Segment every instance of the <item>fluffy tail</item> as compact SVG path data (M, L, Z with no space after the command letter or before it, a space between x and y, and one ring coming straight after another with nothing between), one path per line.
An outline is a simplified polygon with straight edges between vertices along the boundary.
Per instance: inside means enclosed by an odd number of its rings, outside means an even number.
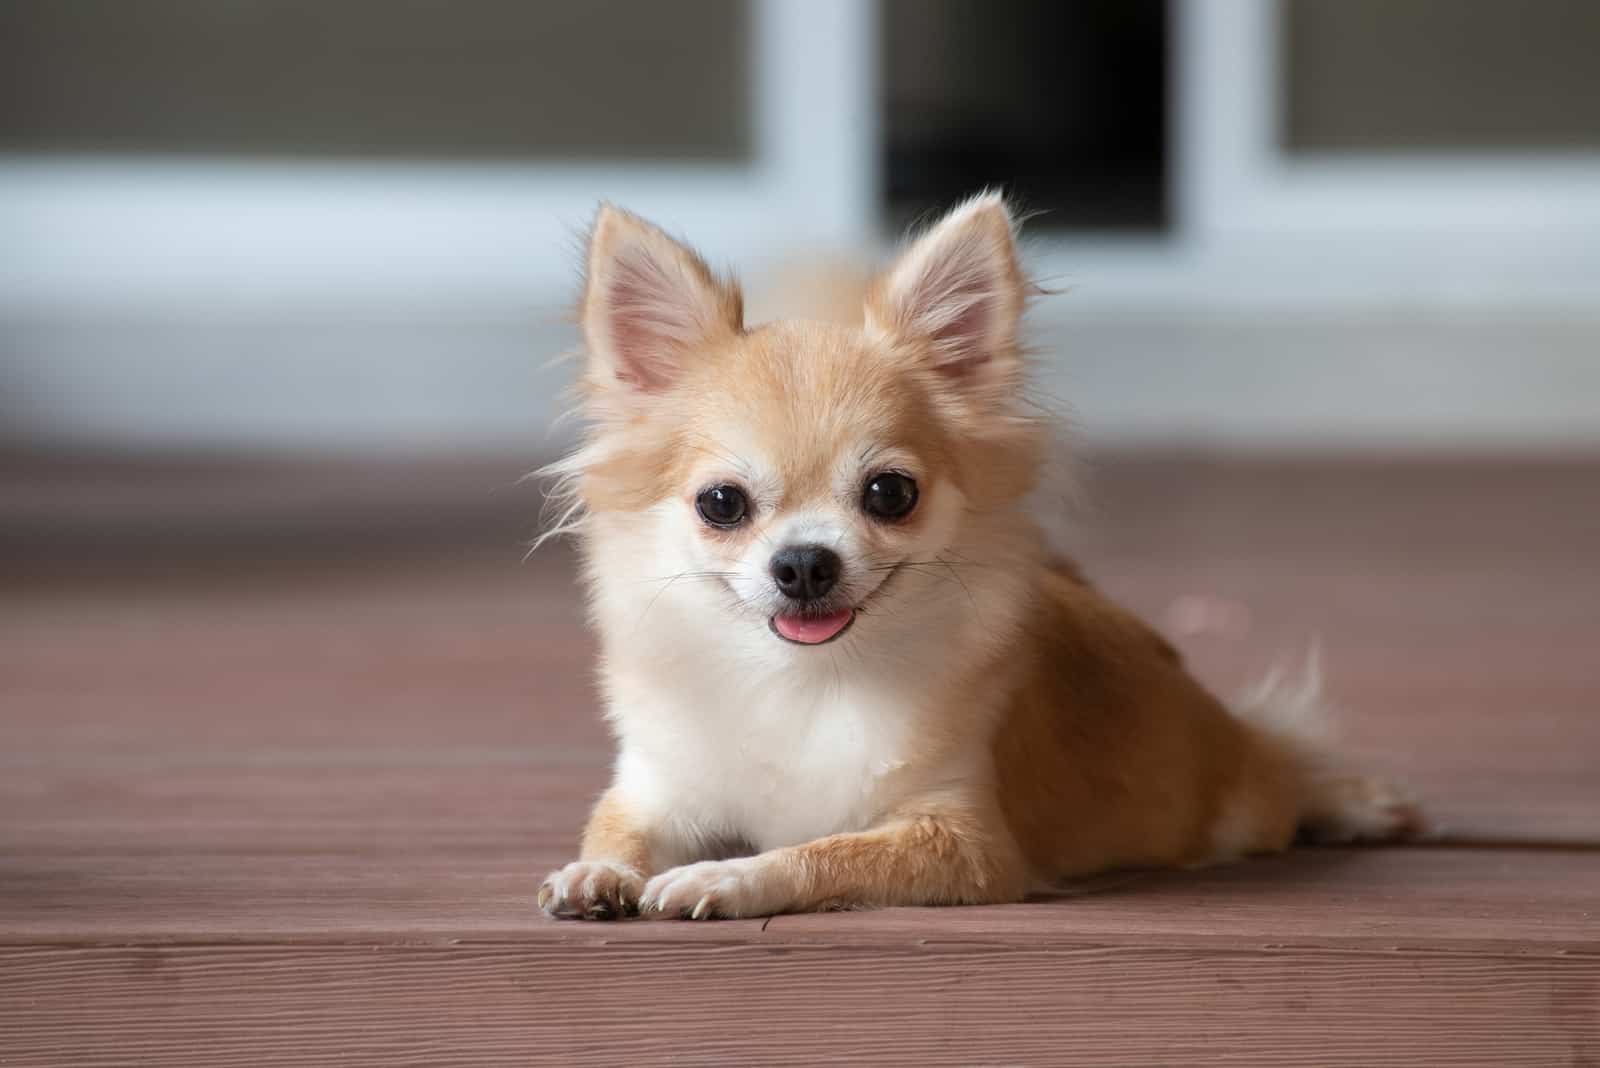
M1301 837L1317 841L1384 840L1417 835L1425 826L1417 801L1385 781L1353 770L1342 755L1337 741L1336 710L1324 695L1320 651L1314 644L1299 679L1292 679L1280 664L1233 703L1234 714L1270 740L1292 763L1298 797L1298 824Z

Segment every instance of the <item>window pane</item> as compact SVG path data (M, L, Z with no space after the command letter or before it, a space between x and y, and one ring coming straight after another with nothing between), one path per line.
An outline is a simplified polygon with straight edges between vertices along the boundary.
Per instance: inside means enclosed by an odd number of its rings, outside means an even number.
M743 159L750 143L746 4L739 0L532 2L524 0L9 0L0 7L0 151L184 153L424 157Z
M1592 0L1285 0L1282 24L1285 105L1283 139L1288 150L1555 150L1600 148L1600 4Z
M1157 227L1165 223L1165 81L1166 19L1162 0L1012 0L886 0L882 7L887 201L896 224L990 185L1014 191L1024 207L1048 212L1032 226Z

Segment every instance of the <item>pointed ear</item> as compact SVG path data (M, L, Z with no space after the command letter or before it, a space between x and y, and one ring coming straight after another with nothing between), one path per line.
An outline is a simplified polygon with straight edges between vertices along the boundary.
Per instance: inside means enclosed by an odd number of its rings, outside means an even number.
M891 337L927 345L938 369L957 379L988 378L1014 370L1019 361L1016 341L1028 285L1018 263L1013 235L1013 221L999 193L985 193L962 204L914 241L875 283L865 303L868 326Z
M591 374L599 383L642 392L656 392L669 387L698 349L711 342L737 335L743 327L742 298L736 284L718 279L698 255L639 217L605 204L598 213L589 242L586 278L579 316Z

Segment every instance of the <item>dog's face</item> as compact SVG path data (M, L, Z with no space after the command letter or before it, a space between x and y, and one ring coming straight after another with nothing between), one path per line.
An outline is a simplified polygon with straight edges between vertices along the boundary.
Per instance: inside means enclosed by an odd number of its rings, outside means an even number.
M659 444L666 460L661 500L649 511L658 527L652 540L721 605L786 642L815 645L844 636L861 614L882 606L903 568L936 569L953 541L967 500L951 455L957 444L934 412L925 384L897 364L893 352L854 329L811 323L784 323L737 337L671 405L672 436Z
M867 639L878 620L914 612L920 593L960 594L970 560L959 548L964 523L972 512L1010 506L1031 486L1037 461L1037 428L1016 410L1020 371L1014 336L1023 298L1008 218L999 200L987 197L965 206L918 241L872 289L861 326L791 321L744 329L737 288L716 279L692 253L634 217L606 208L595 225L582 317L589 360L585 384L596 432L574 462L587 508L626 533L598 566L636 583L647 610L657 598L671 598L677 622L763 642L800 647Z

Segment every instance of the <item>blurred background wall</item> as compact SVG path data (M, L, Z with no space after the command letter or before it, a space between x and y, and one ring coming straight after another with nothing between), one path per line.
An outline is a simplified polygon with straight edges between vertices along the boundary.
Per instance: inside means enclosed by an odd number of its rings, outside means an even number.
M521 2L514 0L5 0L0 5L0 441L15 447L211 453L547 453L570 367L549 361L570 347L577 237L601 197L645 213L761 286L789 264L818 254L884 255L904 225L983 186L1003 185L1030 211L1027 252L1041 282L1066 292L1036 306L1042 381L1094 443L1266 448L1573 449L1600 443L1600 5L1586 0L748 0Z

